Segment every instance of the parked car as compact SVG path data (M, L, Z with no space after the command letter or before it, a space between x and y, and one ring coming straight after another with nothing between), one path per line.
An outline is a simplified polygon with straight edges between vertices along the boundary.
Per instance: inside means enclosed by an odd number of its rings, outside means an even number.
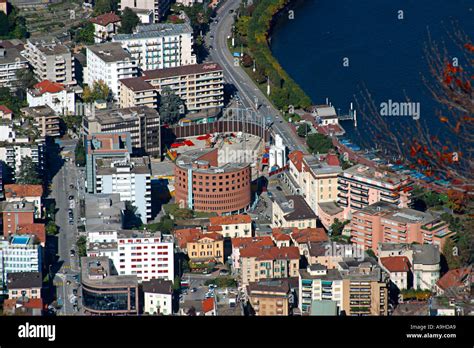
M76 253L75 250L71 249L70 251L70 255L73 256L75 256Z
M74 196L70 195L68 198L69 200L73 200L74 198Z
M73 295L77 296L78 291L76 290L78 289L73 289Z
M219 275L220 275L224 276L229 274L229 271L224 269L223 269L219 271Z
M70 184L69 187L70 189L74 189L74 185L72 184Z
M193 293L197 291L197 288L193 287L195 288L190 289L190 292Z

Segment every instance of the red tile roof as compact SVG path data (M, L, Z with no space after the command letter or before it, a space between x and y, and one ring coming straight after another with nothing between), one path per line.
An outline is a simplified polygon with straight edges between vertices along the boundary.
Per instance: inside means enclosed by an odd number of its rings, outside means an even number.
M23 224L18 226L17 229L16 233L21 234L29 234L34 235L37 237L41 244L45 244L46 242L46 236L45 225L41 223L32 223L30 224Z
M215 226L208 226L207 229L208 232L212 232L223 231L223 230L222 226L218 225L213 225Z
M201 233L201 229L192 228L188 228L186 229L182 229L176 230L174 231L174 235L177 241L180 248L185 248L187 243L187 242L192 240L198 235Z
M237 214L239 215L220 216L210 217L209 220L211 225L227 225L236 224L251 223L251 218L249 215L243 214Z
M209 312L213 310L214 310L214 299L212 298L207 298L202 301L202 311L205 313Z
M201 240L205 238L209 238L214 240L215 241L223 240L223 236L220 234L215 232L212 232L208 233L201 233L194 238L195 239L190 241L196 241Z
M300 172L302 171L302 165L303 157L304 155L302 151L293 151L288 155L289 159L295 166L299 173Z
M43 194L43 189L42 185L29 185L13 184L9 184L4 186L5 197L8 198L34 197L41 197Z
M44 80L34 85L34 87L38 92L41 95L45 93L57 93L63 91L65 88L63 84L58 83L49 81L50 80Z
M471 270L469 266L465 268L455 269L449 271L442 277L436 282L437 286L444 290L454 287L460 287L464 285L463 281L465 281L465 277L470 276Z
M380 261L385 268L390 272L408 272L410 269L410 263L407 257L403 256L394 256L392 257L384 257L380 258Z
M101 25L102 26L106 26L111 23L114 23L122 21L121 20L119 16L112 12L108 12L110 13L105 13L96 17L90 19L90 22Z
M242 257L256 258L256 260L279 260L283 259L287 260L292 259L300 259L299 250L297 247L281 247L283 248L273 247L259 248L250 246L246 248L241 249L240 254L241 258Z
M328 236L323 228L308 228L304 229L296 229L291 233L291 237L297 244L312 242L321 242L329 240Z
M260 237L243 237L233 238L232 241L232 248L243 248L253 246L253 247L274 246L274 242L270 236L262 236Z
M0 111L1 111L6 114L13 113L9 108L4 105L0 105Z
M272 234L273 238L277 241L290 241L291 239L291 237L287 234L283 233L279 231L273 231Z
M339 160L337 156L338 155L332 154L328 154L326 157L326 161L328 165L333 166L339 166L340 164Z

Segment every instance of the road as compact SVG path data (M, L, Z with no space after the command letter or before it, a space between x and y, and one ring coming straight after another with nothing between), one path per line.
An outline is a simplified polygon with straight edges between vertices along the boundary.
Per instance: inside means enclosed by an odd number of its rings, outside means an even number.
M83 175L71 160L62 164L58 163L61 167L53 179L52 186L52 197L55 201L57 210L56 217L56 224L59 228L58 241L58 251L60 267L55 276L54 281L57 292L57 298L62 300L63 305L59 313L62 315L67 315L78 314L73 310L73 305L70 300L73 290L78 288L79 282L73 277L78 275L80 271L79 258L76 251L76 256L71 256L70 250L75 248L77 237L77 220L79 216L79 198L78 187L83 187ZM61 142L62 150L74 152L76 141L70 140ZM74 196L75 201L73 205L74 221L72 225L69 223L68 210L71 206L68 198L70 195ZM75 186L72 189L70 185Z
M257 112L255 99L260 106L258 112L273 123L272 127L275 133L279 134L290 151L296 150L300 150L306 153L307 149L295 136L293 132L278 110L273 106L267 98L240 66L234 66L234 59L228 49L227 44L227 37L231 34L231 30L234 23L233 14L228 11L237 9L241 1L230 1L228 0L218 9L216 17L218 24L212 23L208 34L206 40L212 47L210 54L211 60L220 64L223 69L226 82L233 84L239 92L240 97L242 103L245 108L250 108Z

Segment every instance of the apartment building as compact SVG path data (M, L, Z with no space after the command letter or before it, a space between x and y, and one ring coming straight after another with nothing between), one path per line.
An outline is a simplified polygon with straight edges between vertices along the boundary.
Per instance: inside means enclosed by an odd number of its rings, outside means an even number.
M319 216L319 203L332 202L337 201L338 187L338 176L342 171L337 155L332 153L325 155L305 155L300 151L293 151L289 156L289 166L284 175L284 180L292 190L294 194L301 194L312 210Z
M27 107L21 109L22 113L27 117L33 119L34 125L39 131L41 137L57 137L61 136L60 117L52 108L47 105L43 105L45 106Z
M94 43L103 43L109 40L116 34L117 34L121 24L121 20L119 16L112 12L108 12L110 13L105 13L93 18L89 20L94 26Z
M280 248L276 247L269 247L257 248L250 245L249 247L240 249L240 265L242 286L248 285L249 283L266 279L296 277L298 276L299 263L300 257L298 247L284 247Z
M118 42L129 51L132 56L133 60L137 61L140 69L145 70L161 69L186 65L196 64L196 57L193 53L193 31L189 23L178 24L158 23L154 24L139 25L133 34L118 34L114 36L113 41Z
M336 313L331 313L338 316L343 309L344 291L342 274L336 269L329 269L325 266L316 263L314 264L308 265L306 269L300 269L298 277L299 281L299 296L298 307L303 315L311 313L312 308L318 309L317 308L332 304L336 306Z
M153 22L157 23L163 19L164 19L170 8L172 1L170 0L120 0L120 10L123 11L127 7L135 11L140 10L153 11Z
M66 85L76 85L74 60L71 53L70 49L56 39L46 38L43 39L39 38L35 39L29 38L25 45L25 49L22 53L32 67L36 78L40 81L48 80L55 83L60 83Z
M107 257L111 259L118 275L137 275L139 282L154 279L174 280L174 254L173 241L163 238L160 232L155 232L132 230L123 230L113 231L102 230L104 231L90 232L87 235L87 253L88 257Z
M160 279L153 279L146 281L142 282L142 286L144 297L144 313L152 315L173 315L172 301L173 297L172 281L168 281Z
M343 304L343 308L347 315L357 316L364 315L388 315L388 289L389 277L377 264L373 259L369 258L362 261L353 259L348 259L339 263L338 269L343 278L343 287L344 291Z
M17 72L28 69L28 62L21 54L21 52L23 45L21 42L16 45L16 41L7 41L5 40L0 42L0 87L14 88L18 80L17 76Z
M390 278L391 286L393 283L394 290L398 291L411 288L412 283L412 279L411 266L407 257L405 256L393 256L391 257L384 257L379 259L379 263L383 269L387 272Z
M158 93L156 89L149 83L139 77L137 78L130 78L119 80L119 93L120 97L119 102L120 108L138 107L142 106L147 107L154 109L157 109L158 103Z
M43 185L11 184L4 185L4 191L6 202L12 203L16 202L17 203L30 202L34 204L34 211L35 209L34 217L38 219L42 217L42 205Z
M81 257L81 278L82 307L86 314L95 315L137 315L139 312L139 295L138 280L136 275L118 275L110 259L106 257Z
M221 226L222 228L221 233L223 237L230 238L235 238L252 237L252 221L250 216L245 214L237 214L237 215L209 217L210 226Z
M0 212L2 213L3 223L3 235L8 236L15 233L20 225L27 224L31 224L34 222L35 208L35 204L31 202L0 202Z
M110 88L112 95L115 100L119 100L120 96L119 84L119 80L138 76L137 60L131 56L129 52L122 48L121 44L116 42L108 42L91 46L87 46L86 52L87 60L87 66L84 78L84 82L90 86L97 81L103 81Z
M196 64L144 71L142 79L148 82L157 89L157 91L161 94L164 88L168 87L184 102L188 111L193 112L223 107L224 95L224 90L223 69L218 63L206 63L204 64Z
M271 247L275 246L275 245L271 236L257 236L253 237L237 237L231 239L232 247L232 252L230 257L231 261L232 269L236 272L240 272L240 250L245 249L250 247L257 248Z
M248 300L256 316L288 316L290 313L289 303L290 287L287 281L283 279L276 279L272 280L263 280L256 282L250 282L246 290L247 290Z
M0 120L7 121L12 121L13 119L13 111L4 105L0 105Z
M43 282L43 278L41 272L20 272L16 273L8 273L6 285L8 290L8 299L40 299L42 294L41 293Z
M354 166L343 171L338 177L338 203L344 210L343 214L345 219L349 218L351 213L364 208L369 205L380 201L397 205L402 208L408 207L411 203L412 180L407 176L401 175L386 171L382 171L359 164Z
M56 83L48 80L43 80L35 85L27 91L27 100L29 107L48 106L56 113L62 115L75 114L75 92L71 89L60 83Z
M129 159L132 152L132 147L130 135L129 133L112 133L108 134L104 133L87 135L85 140L86 158L86 173L87 177L86 184L88 194L97 192L95 188L96 181L97 161L109 158L120 160L125 160ZM88 122L85 118L83 122Z
M87 236L87 232L99 232L105 230L119 230L123 228L124 216L124 212L126 208L126 203L121 201L119 194L85 194L85 219L84 224L85 228L85 232L79 232L80 235Z
M439 280L441 267L440 266L440 250L437 245L423 244L388 243L380 243L378 249L378 254L379 258L402 256L407 258L409 263L411 266L411 272L413 276L413 288L432 291L436 285L436 282Z
M224 263L224 239L221 234L214 232L208 233L199 233L191 236L187 239L186 244L186 248L188 256L191 262L196 263L207 263L211 262Z
M40 139L34 142L30 141L27 139L19 139L17 136L16 142L12 143L8 142L0 143L0 161L3 161L11 170L11 174L14 178L21 165L23 157L30 157L37 166L40 173L44 168L44 160L45 144L44 139Z
M423 212L408 208L400 208L395 205L380 201L365 207L353 213L349 226L352 243L358 244L365 249L370 249L377 250L379 243L408 243L431 244L439 246L441 251L446 241L454 235L449 229L449 225L439 217L427 212Z
M24 235L13 235L6 237L0 237L0 288L5 288L7 284L8 275L12 273L27 272L42 272L42 263L43 249L34 236Z
M102 159L96 170L96 174L95 193L104 193L111 194L116 193L120 194L120 201L129 202L137 209L136 213L145 225L151 217L151 176L149 159L145 157L122 161L111 159Z
M306 202L302 195L294 195L286 196L279 192L274 193L274 199L272 205L272 227L296 227L301 229L306 228L316 227L317 217L314 212Z
M147 154L154 157L161 157L161 151L160 122L160 116L156 110L146 107L134 107L128 108L98 110L93 113L83 118L83 130L86 135L98 133L121 133L128 132L130 135L130 139L133 152L138 155L142 155Z

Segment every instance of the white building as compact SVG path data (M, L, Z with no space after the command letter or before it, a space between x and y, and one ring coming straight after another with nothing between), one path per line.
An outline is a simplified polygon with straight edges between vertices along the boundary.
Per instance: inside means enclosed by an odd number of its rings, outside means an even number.
M18 46L13 45L10 41L2 41L0 44L0 87L7 87L12 88L12 87L18 79L16 75L17 71L24 70L28 69L28 63L26 59L20 54L20 50Z
M0 124L0 142L4 142L13 143L16 138L16 134L11 123L10 124L6 123L8 124Z
M137 208L137 213L140 217L143 223L147 224L147 220L151 218L151 176L148 159L145 157L141 158L134 158L130 161L122 161L107 159L102 160L102 165L97 168L96 177L96 193L116 193L120 194L120 200L124 202L127 201Z
M95 43L101 43L106 41L112 37L117 33L121 23L121 20L119 16L112 12L109 12L90 19L90 21L94 26L94 39Z
M42 255L43 251L41 246L35 239L34 235L14 235L8 238L2 237L0 239L0 289L3 288L9 273L27 272L42 272Z
M17 142L8 144L8 143L3 144L0 148L0 161L2 161L12 169L13 173L16 173L19 169L21 165L23 157L31 157L34 163L38 165L39 170L42 170L44 166L44 149L45 145L44 141L40 141L35 143L27 142L21 143Z
M316 264L307 266L307 269L299 269L299 299L298 304L299 308L302 313L308 313L310 312L313 301L331 301L335 303L340 312L343 307L343 278L338 270L334 269L327 269L326 267L319 264Z
M224 237L235 238L252 237L252 221L250 215L241 214L236 215L222 216L209 217L210 225L208 231L216 232L220 234Z
M126 7L131 9L135 12L139 10L145 11L151 11L153 14L153 21L156 23L163 19L166 14L169 11L172 0L120 0L120 10L123 12Z
M144 313L152 315L170 315L173 313L172 308L172 300L173 296L172 281L168 281L160 279L154 279L142 282L142 286L144 295Z
M155 279L174 280L174 249L172 241L165 241L159 232L154 233L145 231L131 230L122 230L118 231L111 231L89 232L87 238L88 242L87 253L88 257L106 256L111 259L119 275L137 275L139 281L144 281Z
M286 164L286 147L283 143L283 140L280 135L276 135L275 140L275 144L270 146L269 155L269 170L270 170L274 167L283 168Z
M33 88L28 90L27 95L27 100L29 107L48 106L57 114L75 114L75 92L71 89L64 86L63 84L52 82L47 79L36 84Z
M389 274L390 280L399 290L409 289L409 276L411 273L410 264L408 258L405 256L394 256L392 257L385 257L379 259L379 263L384 270Z
M88 46L87 49L87 66L84 78L84 82L90 86L92 86L95 81L103 81L111 89L114 99L118 100L119 96L119 80L137 76L138 72L136 60L126 51L121 47L120 43L105 43L100 45Z
M138 66L143 70L161 69L186 65L196 64L196 57L193 53L193 32L191 27L188 23L178 24L159 23L157 24L139 25L134 34L118 34L114 36L113 41L118 42L131 53L132 57L138 62Z
M47 80L68 85L74 85L78 82L75 79L75 72L74 59L70 49L56 39L44 39L40 38L36 39L27 39L24 52L22 50L22 55L26 58L31 66L36 77L40 81Z

